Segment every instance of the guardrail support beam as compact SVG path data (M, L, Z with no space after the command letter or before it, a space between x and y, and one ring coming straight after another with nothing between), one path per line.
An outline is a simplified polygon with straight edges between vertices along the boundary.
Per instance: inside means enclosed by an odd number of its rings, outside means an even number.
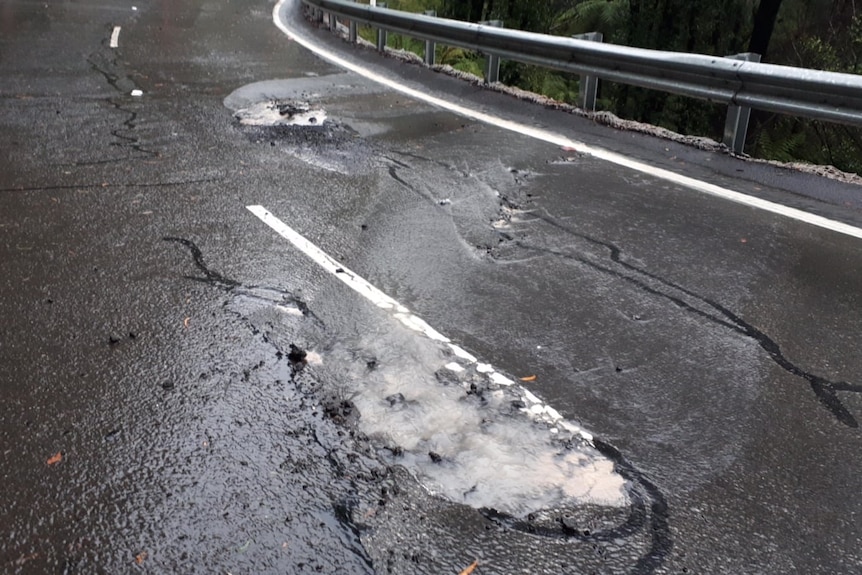
M425 51L424 60L426 65L431 66L435 66L435 58L436 46L435 42L430 40L425 40ZM423 13L427 16L436 17L436 10L427 10Z
M579 104L584 111L595 112L599 77L581 74L579 80ZM583 34L573 35L572 38L580 40L603 42L603 33L599 32L591 32Z
M751 110L751 108L729 104L728 109L723 138L723 143L729 147L733 153L739 154L743 153ZM761 54L751 53L742 53L726 57L732 59L754 62L760 62L761 58Z
M385 50L387 39L387 32L383 27L377 29L377 50L382 53L386 51ZM372 2L372 5L381 8L386 8L386 2L377 2L376 4Z
M492 54L488 54L486 58L485 77L485 84L491 84L499 82L500 59L498 55ZM503 28L503 22L500 20L491 20L479 22L480 25L490 26L499 28Z
M356 44L358 37L358 21L351 19L348 22L348 39L351 44ZM356 1L357 0L353 0L355 4Z

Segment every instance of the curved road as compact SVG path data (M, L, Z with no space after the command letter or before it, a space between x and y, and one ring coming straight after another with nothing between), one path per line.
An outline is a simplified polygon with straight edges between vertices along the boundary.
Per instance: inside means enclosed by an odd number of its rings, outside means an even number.
M0 571L12 573L460 573L478 561L473 573L855 573L861 569L862 388L862 240L840 231L862 227L860 188L600 126L348 45L303 20L297 2L273 3L248 0L0 2L0 315ZM272 102L309 102L315 121L309 126L243 126L233 113ZM373 82L368 73L525 128L513 131L435 106ZM702 192L712 186L836 221L832 230ZM344 57L354 72L326 62L303 46ZM576 146L529 136L531 130L561 134Z

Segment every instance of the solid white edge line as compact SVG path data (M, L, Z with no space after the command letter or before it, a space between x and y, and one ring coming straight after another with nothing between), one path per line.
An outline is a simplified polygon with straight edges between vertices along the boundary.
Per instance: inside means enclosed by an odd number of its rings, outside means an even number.
M862 239L862 229L818 215L751 196L660 168L655 167L602 148L588 145L582 142L570 139L560 134L529 126L465 107L405 86L348 61L290 30L280 18L281 9L286 3L296 0L279 0L273 9L273 23L289 38L318 56L338 66L418 100L475 120L561 147L570 147L599 159L643 173L698 191L846 235Z
M109 48L118 48L118 44L119 36L121 30L121 26L114 26L110 40Z
M450 340L428 325L425 321L409 312L407 308L375 287L367 281L345 267L260 205L248 205L247 209L326 271L335 276L349 287L379 307L388 311L405 326L424 335L431 340L447 344L455 355L464 360L478 372L486 375L491 382L501 386L514 386L515 381L494 370L490 364L479 363L475 357L454 344ZM521 385L516 388L534 405L520 410L531 416L579 435L588 442L592 442L592 435L576 426L566 422L560 414L549 405L545 404ZM454 361L443 367L456 372L464 370L463 366Z

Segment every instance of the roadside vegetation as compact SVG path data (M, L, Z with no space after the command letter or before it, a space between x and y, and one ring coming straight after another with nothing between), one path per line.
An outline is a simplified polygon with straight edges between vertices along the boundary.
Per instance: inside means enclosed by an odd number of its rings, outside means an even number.
M603 33L605 42L646 48L723 56L745 52L761 53L763 62L848 73L862 73L862 3L855 0L388 0L388 7L413 12L436 10L438 16L468 21L502 20L506 27L564 36L596 31ZM745 151L753 156L787 162L799 161L834 166L842 170L862 174L862 130L829 123L796 119L785 115L753 111ZM684 134L706 136L720 141L727 107L688 98L601 81L597 109L610 111L623 118L653 124ZM503 60L500 79L503 83L541 94L566 103L577 104L578 76ZM481 55L458 48L437 45L436 62L482 77L484 61ZM390 34L388 46L424 55L425 42ZM364 38L374 42L372 29L362 30Z

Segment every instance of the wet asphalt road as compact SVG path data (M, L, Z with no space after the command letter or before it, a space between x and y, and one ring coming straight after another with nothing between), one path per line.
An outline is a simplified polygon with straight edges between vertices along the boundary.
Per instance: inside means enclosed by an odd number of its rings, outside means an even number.
M0 315L0 571L11 573L459 573L478 558L476 573L852 573L861 572L862 348L862 243L855 239L717 199L420 104L325 63L286 38L273 24L270 1L29 2L2 0L0 4ZM560 131L659 166L853 223L862 223L858 188L611 130L367 53L350 57L485 110ZM517 402L481 380L458 379L441 366L455 358L438 344L407 329L316 265L244 208L253 203L264 207L484 362L492 364L596 436L592 447L580 441L545 440L548 429L521 416ZM582 456L584 470L612 469L625 484L623 505L563 496L525 471L562 454ZM243 127L232 118L235 109L272 98L308 99L328 113L328 123L308 129ZM347 49L327 35L303 28L314 41ZM114 26L121 26L118 49L108 47Z

